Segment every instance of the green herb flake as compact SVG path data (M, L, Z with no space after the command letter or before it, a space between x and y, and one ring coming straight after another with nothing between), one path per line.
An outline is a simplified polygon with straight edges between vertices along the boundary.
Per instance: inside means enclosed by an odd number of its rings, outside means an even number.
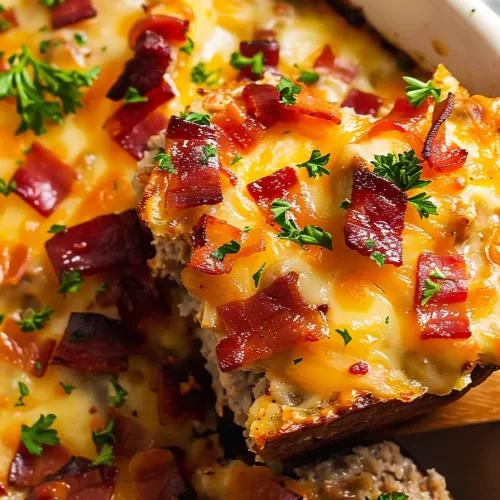
M110 382L115 392L115 395L110 396L109 400L111 405L115 408L121 408L125 404L128 394L128 392L119 384L117 375L111 375Z
M213 86L218 85L220 81L221 69L218 69L210 71L207 68L205 62L201 62L192 68L191 75L191 79L193 83L200 84L204 83L208 86Z
M351 205L351 201L349 200L345 200L339 205L339 209L340 208L347 211L350 207Z
M347 346L352 339L352 338L347 329L345 327L343 330L337 329L335 329L335 332L339 334L343 339L344 341L344 345Z
M116 444L116 439L113 433L114 425L114 420L110 419L106 425L106 427L100 431L92 431L92 439L95 445L99 446L107 444Z
M280 97L280 102L288 106L296 104L297 100L296 96L302 92L302 87L293 83L293 81L283 76L280 81L276 86L277 90L279 91Z
M109 286L109 284L106 280L102 282L96 290L95 294L96 296L100 295L104 293L108 290Z
M246 233L250 232L252 228L250 227L252 226L248 226L248 225L244 227L243 230Z
M297 167L302 168L306 168L310 177L313 178L320 177L323 175L330 175L330 171L324 167L328 164L330 157L330 152L322 156L320 150L313 150L310 159L303 163L297 164Z
M428 278L424 283L423 298L421 302L421 306L427 304L432 297L440 291L440 284ZM435 266L433 271L428 276L438 279L445 279L446 277L442 271L436 266Z
M234 165L243 159L243 157L239 155L235 155L237 156L234 156L230 163L230 165Z
M63 389L65 393L65 394L70 395L75 388L76 390L76 386L68 385L67 385L62 382L59 383L59 384Z
M186 37L187 41L185 45L180 48L180 51L185 53L188 55L192 55L192 54L194 47L194 43L192 39L188 36Z
M30 394L29 388L22 382L18 382L18 386L20 395L17 401L14 406L17 407L25 406L24 399L24 398Z
M15 181L13 180L8 184L2 179L0 179L0 194L5 195L3 196L8 196L9 194L17 189L17 185ZM1 79L0 82L1 84Z
M0 325L2 324L5 318L5 315L4 314L0 314Z
M297 358L293 360L293 364L294 366L298 364L303 361L303 358Z
M298 64L294 64L294 67L300 71L300 77L296 80L298 81L307 84L312 84L316 83L319 79L320 77L319 73L316 72L311 70L308 70L301 68Z
M377 500L409 500L409 498L406 494L399 492L388 492L382 494L378 496ZM368 496L367 498L366 496L367 500L369 500Z
M255 288L258 288L259 283L264 270L267 264L265 261L256 273L254 273L252 277L254 282Z
M239 252L241 248L241 244L236 240L232 240L228 243L224 244L209 254L211 257L217 260L222 261L227 254L235 254Z
M123 99L125 103L130 103L147 102L148 98L144 96L141 95L137 89L133 87L129 87L126 92L126 94Z
M432 277L439 279L445 279L446 277L442 270L435 266L433 271L431 272L429 276Z
M386 316L385 321L384 319L385 324L389 324L390 320L390 317L388 316Z
M25 318L23 317L20 321L16 322L16 325L21 326L21 331L25 333L30 333L42 329L49 320L51 315L54 311L49 306L45 306L41 311L37 312L32 312Z
M76 293L80 291L81 285L84 280L79 270L75 270L73 271L62 271L60 278L60 285L58 291L58 293L63 295L67 293Z
M415 78L404 75L403 80L408 84L405 89L408 99L408 103L413 105L417 109L427 97L432 96L435 102L439 103L442 90L433 86L432 79L425 83Z
M74 39L79 46L84 45L87 41L88 40L87 36L85 32L76 32L74 35Z
M23 424L21 428L21 438L23 442L30 454L38 456L41 456L43 452L43 445L55 446L55 445L59 444L60 440L55 429L50 429L56 418L56 416L52 414L46 416L41 414L37 422L30 427Z
M60 5L64 3L64 0L39 0L39 3L49 8L52 8L58 5Z
M264 53L260 51L251 57L247 57L235 51L231 56L230 63L233 68L241 70L251 65L251 72L256 75L261 75L264 71Z
M52 42L51 40L42 40L39 45L39 51L41 54L45 54L48 53L49 50Z
M375 243L374 240L370 239L367 239L364 244L366 248L371 249L373 249L375 247Z
M199 125L203 125L210 126L210 115L204 113L192 112L186 112L188 113L181 112L180 114L180 118L187 121L198 124Z
M206 144L202 149L203 155L200 160L200 163L204 164L208 164L208 162L210 158L214 158L216 157L218 153L218 148L210 144Z
M153 159L157 164L159 169L173 174L177 174L178 172L173 165L171 155L164 152L166 151L161 147L159 153L155 155Z
M110 444L106 444L102 446L102 447L100 452L98 456L92 463L93 466L105 465L110 466L112 465L114 458L113 452L114 452L113 448Z
M384 266L385 262L385 255L379 251L375 251L370 255L370 259L372 260L381 268Z
M68 228L66 227L68 226L55 224L51 226L47 232L53 234L54 234L65 231Z

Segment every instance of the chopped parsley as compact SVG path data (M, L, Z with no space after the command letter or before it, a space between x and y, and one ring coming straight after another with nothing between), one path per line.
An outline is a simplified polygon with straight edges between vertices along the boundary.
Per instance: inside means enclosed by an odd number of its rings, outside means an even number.
M207 164L209 159L212 158L216 157L218 153L218 148L210 144L206 144L202 149L203 153L203 155L200 160L200 163L205 164Z
M81 342L87 338L87 334L82 330L80 329L76 329L71 333L70 338L70 342L73 343Z
M217 260L222 261L227 254L235 254L239 252L241 248L241 244L236 240L232 240L228 243L224 244L209 254L211 257Z
M422 160L416 157L414 149L400 154L375 155L375 160L370 163L374 166L374 173L391 181L403 191L407 191L411 189L423 188L431 183L431 181L421 179L422 168L421 166ZM431 215L437 215L437 208L426 193L424 192L407 199L414 206L421 218L427 218Z
M375 243L374 240L370 239L367 239L364 244L365 244L365 247L369 249L373 249L375 247Z
M62 382L59 383L59 384L63 389L65 393L65 394L70 395L75 388L76 390L76 386L68 385L67 385Z
M425 83L415 78L404 75L403 80L408 84L405 89L408 99L408 103L413 105L417 109L428 96L432 96L437 104L440 101L441 89L434 87L434 86L431 80Z
M251 57L247 57L235 51L231 56L230 63L233 68L240 70L249 66L251 66L251 73L261 75L264 71L264 53L260 51Z
M194 47L194 43L192 39L188 36L186 37L187 41L185 45L180 48L180 51L185 53L189 55L191 55L193 51Z
M0 314L0 325L2 324L5 318L5 315L4 314Z
M385 324L389 324L390 320L390 317L388 316L386 316L385 321L384 319Z
M49 50L52 43L52 41L50 40L42 40L39 45L39 51L41 54L45 54L48 53Z
M277 234L280 239L286 239L294 242L302 246L305 244L320 246L332 250L332 239L331 234L319 227L315 226L306 225L303 231L299 228L294 220L286 217L286 213L291 209L291 205L285 201L280 199L275 199L271 205L271 210L275 217L275 222L281 227L281 231Z
M235 155L237 156L234 156L230 163L230 165L234 165L243 159L243 157L239 155Z
M429 278L424 282L423 298L421 302L421 306L427 304L432 297L440 291L440 286L437 282L430 279L430 277L437 279L445 279L446 277L444 273L436 266L435 266L433 271L429 274Z
M303 361L303 358L297 358L293 360L293 364L296 365Z
M180 114L180 118L187 121L198 124L199 125L204 125L209 126L210 124L210 115L204 113L192 112L186 112L188 113L181 112Z
M280 96L280 102L287 106L296 104L297 100L296 96L302 92L302 87L293 83L293 81L283 76L280 81L276 86L276 87L279 92Z
M344 345L347 346L352 339L352 338L347 329L345 327L343 330L337 329L335 329L335 332L339 334L343 339L344 341Z
M65 0L39 0L40 4L41 4L47 7L52 8L55 6L60 5L65 2L63 1Z
M342 210L347 210L349 209L351 205L351 201L349 200L344 200L341 204L340 202L339 208L344 209Z
M310 177L313 178L320 177L323 175L330 175L330 171L324 167L328 164L330 157L330 152L322 156L320 150L313 150L310 159L303 163L297 165L297 167L302 168L306 168Z
M213 71L208 71L205 63L201 62L192 68L191 75L191 79L193 83L200 84L204 83L208 86L213 86L218 85L220 81L221 69L211 70Z
M128 394L128 392L119 384L117 375L111 375L110 382L115 392L116 395L110 396L109 400L111 405L115 408L121 408L125 404Z
M68 226L55 224L51 226L47 232L53 234L65 231L68 228L66 227Z
M7 183L2 179L0 179L0 194L7 196L13 191L17 190L17 185L15 181L12 180L9 184L5 184Z
M381 268L384 266L385 262L385 256L382 252L378 251L374 251L370 256L371 261L372 260Z
M109 284L107 281L103 281L96 290L95 294L96 296L100 295L108 290L109 286Z
M253 276L252 277L254 282L255 288L258 288L259 283L264 270L267 264L267 263L264 262L257 272L253 274Z
M113 462L114 458L113 452L113 448L110 444L106 444L102 446L102 447L100 452L98 456L91 464L95 466L104 465L111 466Z
M81 99L83 95L80 89L84 87L90 87L99 74L100 68L97 67L87 72L82 72L75 70L65 70L54 67L36 58L28 47L23 45L20 53L13 54L8 60L12 67L7 71L0 73L0 100L9 97L14 97L17 102L17 110L21 117L21 122L16 131L16 135L32 129L37 136L46 132L45 121L50 120L60 124L64 114L75 113L77 108L82 107ZM33 77L28 73L28 68L32 69Z
M476 8L472 8L471 10L471 14L475 13L477 9Z
M24 399L24 398L30 394L29 388L22 382L18 382L19 391L20 395L17 401L14 406L17 407L25 406Z
M144 96L141 95L137 89L133 87L129 87L126 92L126 94L123 99L125 103L130 103L147 102L148 98Z
M445 279L446 276L444 274L437 266L435 266L433 271L431 272L429 276L432 277L440 279Z
M87 36L85 32L78 32L74 34L74 39L78 45L84 45L87 41L88 40Z
M60 285L58 291L59 294L76 293L80 291L80 287L84 280L79 270L74 270L72 271L62 271L60 278Z
M409 498L406 494L399 492L388 492L382 494L378 496L377 500L409 500Z
M294 64L294 67L298 69L301 73L299 79L298 77L297 81L307 84L311 84L315 83L319 80L320 76L317 72L301 68L298 64Z
M92 431L92 439L95 445L98 446L108 444L112 444L116 443L116 439L113 433L114 424L114 420L110 419L104 429L100 431Z
M178 173L177 169L173 166L172 161L171 155L165 152L164 148L160 148L160 152L154 156L153 160L157 163L159 169L174 174Z
M252 226L248 226L248 225L244 227L243 230L246 233L250 232L252 228L250 227Z
M41 456L43 451L43 445L56 446L60 441L56 430L50 428L56 418L56 416L52 414L46 415L41 414L37 422L30 427L23 424L21 428L21 438L27 449L32 455Z
M16 322L16 325L21 326L21 331L25 333L30 333L43 328L46 322L50 320L50 315L54 312L53 309L46 305L41 311L37 312L32 312L25 318L23 317L20 321Z

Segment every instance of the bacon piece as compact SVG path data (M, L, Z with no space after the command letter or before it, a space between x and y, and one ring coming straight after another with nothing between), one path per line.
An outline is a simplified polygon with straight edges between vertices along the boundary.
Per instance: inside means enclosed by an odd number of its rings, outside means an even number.
M163 81L161 86L154 89L147 94L148 102L127 103L120 107L106 122L104 126L114 141L120 145L136 159L142 159L147 142L145 139L147 134L155 134L160 131L159 126L163 127L163 122L156 116L147 120L149 116L158 108L176 96L170 86Z
M314 64L314 69L318 72L324 74L328 74L346 83L350 83L358 74L358 70L357 66L337 58L335 56L330 45L325 45L321 53L316 60Z
M340 124L341 120L340 107L338 103L333 103L321 98L309 94L306 88L303 88L300 94L296 95L297 103L282 109L285 109L295 111L301 114L321 119L330 121L335 124Z
M186 35L189 29L189 21L187 20L172 16L164 15L149 15L149 16L139 19L132 28L129 35L129 45L132 50L136 47L136 41L143 32L149 30L159 35L167 41L170 42L183 42L187 40Z
M279 277L270 285L247 299L234 301L217 307L218 314L225 327L227 335L217 346L216 350L221 371L227 372L261 359L266 359L276 353L301 343L318 341L328 334L328 327L324 317L315 307L303 300L298 287L298 274L293 271Z
M468 288L467 272L465 260L462 255L444 254L436 254L429 252L424 252L419 256L417 271L417 278L415 294L415 306L419 323L421 328L421 339L450 339L469 338L471 334L466 304ZM432 296L425 305L422 305L427 279L439 285L439 291ZM446 278L441 279L430 276L432 272L441 271Z
M103 465L97 466L93 466L89 460L81 457L72 457L70 461L54 474L48 476L37 486L31 489L27 495L26 500L47 500L51 499L70 500L111 500L119 472L117 468Z
M118 457L130 457L137 453L154 448L159 445L154 438L140 423L138 418L132 417L125 417L115 410L111 408L110 416L114 421L113 433L116 440L114 447L114 455Z
M216 131L210 127L189 122L176 116L171 116L166 135L166 150L170 155L173 167L178 171L174 174L167 173L168 184L165 199L166 206L182 209L193 207L218 204L222 201L222 193L220 179L220 164L218 155L206 157L204 150L207 146L217 147L219 137Z
M82 20L92 18L97 15L97 11L93 6L91 0L65 0L60 4L55 6L50 9L50 15L53 29L61 28L75 23Z
M166 449L156 448L138 453L131 460L129 466L130 472L134 481L135 491L134 498L142 500L149 500L172 499L176 498L188 500L197 498L184 476L179 466L173 453Z
M263 59L264 71L271 70L276 70L279 62L279 43L275 40L266 40L258 39L260 40L244 41L240 42L240 53L244 56L250 58L261 52L263 53ZM263 77L261 72L257 74L252 72L252 66L248 66L240 70L239 78L244 79L257 80Z
M116 101L122 99L126 94L129 87L137 89L141 95L145 95L154 89L161 86L163 81L163 77L170 61L170 47L167 41L163 37L152 31L146 30L138 38L136 44L136 55L127 62L122 73L106 95L108 98Z
M369 366L366 362L362 361L360 361L350 366L349 371L351 374L356 375L366 375L369 371Z
M402 233L404 226L404 220L407 204L407 194L391 182L367 170L359 169L354 172L354 181L350 208L347 212L347 218L344 230L346 245L350 248L356 250L362 255L369 256L376 252L382 253L385 258L385 263L398 267L402 265Z
M262 234L259 230L253 230L247 233L216 217L204 214L200 218L194 229L195 235L195 242L191 258L187 266L206 274L213 275L227 274L231 271L235 261L258 252L265 250ZM214 258L210 255L213 251L232 240L237 241L241 246L240 250L235 254L227 254L222 261Z
M21 440L10 467L8 483L11 486L18 486L22 487L38 485L47 475L56 473L71 458L71 454L61 445L49 446L44 447L42 456L37 456L30 453Z
M16 193L33 208L44 217L50 216L61 202L69 195L73 182L77 179L74 171L49 150L35 140L23 164L16 172L13 178L17 185Z
M136 211L132 209L122 213L105 215L71 227L64 231L56 234L44 244L55 271L59 275L64 271L80 270L84 275L93 275L117 268L121 269L140 266L145 263L145 258L142 240L142 232Z
M353 108L358 115L371 115L375 116L383 102L382 98L374 94L366 93L356 89L351 89L341 105L343 107Z
M161 363L157 407L159 420L161 425L166 425L180 418L202 420L208 408L212 408L213 400L213 394L210 388L211 378L201 364L189 360L180 365L176 361L170 357Z
M118 371L127 371L128 365L127 346L131 343L126 337L126 329L121 321L112 319L98 313L72 313L63 337L50 362L51 364L67 366L76 370L105 373L114 373Z
M254 200L263 208L267 209L274 199L279 198L284 198L292 187L298 184L298 178L296 170L292 167L285 167L269 175L248 184L247 189Z
M17 285L23 276L28 263L30 252L29 247L21 243L6 241L4 242L0 242L0 285Z
M253 118L245 114L234 102L229 104L225 110L218 113L212 118L212 123L221 129L235 142L239 145L241 149L247 152L254 148L263 135L264 127Z
M450 92L445 100L435 106L432 119L432 125L426 138L421 156L426 160L432 169L441 172L450 172L461 168L465 163L468 156L468 151L459 148L455 143L448 144L446 140L446 136L445 121L451 116L454 106L454 95Z
M280 111L279 94L275 86L269 85L248 84L243 90L243 97L246 107L247 113L251 116L256 118L266 128L270 127L282 119Z

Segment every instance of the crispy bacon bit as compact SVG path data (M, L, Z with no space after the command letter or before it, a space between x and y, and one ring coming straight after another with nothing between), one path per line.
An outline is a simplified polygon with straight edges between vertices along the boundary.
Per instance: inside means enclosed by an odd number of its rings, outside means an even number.
M301 343L318 341L328 334L328 327L324 317L316 308L303 300L298 287L298 274L292 271L278 278L270 285L247 299L234 301L216 308L228 335L217 346L216 350L221 371L227 372L261 359L269 358L273 354Z
M106 122L104 126L112 138L136 159L142 159L147 141L145 140L146 134L157 133L160 126L163 128L163 123L158 116L147 120L149 116L158 108L173 98L175 95L173 91L167 83L163 81L161 86L154 89L147 94L148 102L127 103L120 107Z
M340 107L338 103L333 103L321 98L309 94L306 88L303 88L302 92L296 96L297 100L296 104L292 105L287 108L289 110L295 111L301 114L321 119L330 121L335 124L340 124L341 120Z
M114 447L114 455L118 457L130 457L137 453L156 447L158 444L152 435L139 423L138 419L126 417L122 415L117 411L111 409L110 416L114 421L113 433L117 442Z
M314 63L314 69L318 72L324 74L328 74L346 83L349 83L357 76L358 70L357 66L337 58L335 56L330 45L325 45L323 50Z
M271 70L276 71L279 61L279 43L275 40L258 39L251 41L242 41L240 44L240 53L244 56L250 58L261 52L263 53L263 59L264 71ZM240 79L244 79L257 80L262 78L262 74L256 74L252 72L252 66L248 66L240 70Z
M469 338L471 334L467 312L466 303L468 287L466 264L463 256L448 254L436 254L429 252L423 252L418 259L417 278L415 296L415 306L419 323L421 328L421 339L450 339ZM427 297L423 293L429 289L430 282L440 287L423 306L422 302ZM445 278L438 278L430 275L442 274Z
M285 198L291 187L292 187L298 184L298 178L296 170L292 167L285 167L269 175L248 184L247 188L250 194L256 202L264 208L267 208L275 198Z
M47 475L56 473L71 458L71 454L63 447L59 444L55 446L48 446L44 447L42 456L37 456L30 453L21 440L15 455L10 467L8 483L11 486L18 486L22 487L38 485Z
M214 156L205 156L205 148L218 146L218 134L213 128L189 122L173 115L169 122L166 138L166 150L170 155L173 167L178 171L174 174L166 172L168 183L165 199L166 206L182 209L193 207L218 204L222 201L222 193L220 179L220 165L218 154Z
M366 170L359 169L355 171L351 205L347 213L347 218L344 230L346 245L350 248L356 250L362 255L369 256L376 252L381 253L384 257L385 263L392 264L398 267L402 265L402 234L407 203L407 195L393 183Z
M358 115L376 115L383 101L379 96L370 93L366 93L356 89L351 89L349 93L341 105L343 107L353 108Z
M4 242L0 242L0 285L17 285L23 276L27 266L30 253L30 249L25 244L6 241Z
M212 123L221 129L243 150L247 152L254 148L263 135L264 129L255 119L245 114L234 102L229 104L225 110L218 113L212 118Z
M188 500L196 498L195 495L177 463L176 458L170 450L157 448L138 453L132 458L129 465L129 469L135 484L136 499L147 500L172 499L176 498Z
M431 168L440 172L450 172L462 167L466 162L468 155L467 151L459 148L455 143L447 143L446 138L446 134L445 121L451 116L454 106L454 95L450 92L446 99L435 106L432 119L432 125L425 141L422 156L428 163Z
M136 53L134 57L127 61L124 70L115 83L108 92L106 96L110 99L117 101L123 98L126 94L129 87L137 89L141 95L145 95L153 89L161 86L163 81L163 77L170 61L170 47L163 37L152 31L146 30L138 38L136 44Z
M69 195L73 183L76 179L76 173L55 155L38 142L34 142L22 166L18 169L13 178L17 185L16 193L39 213L45 217L51 215L59 204Z
M107 373L114 373L118 371L126 371L128 367L127 345L130 343L126 337L126 329L121 321L111 319L103 315L94 313L72 313L63 337L50 362L52 364L67 366L77 370L84 371Z
M133 209L122 213L105 215L71 227L64 231L56 234L45 244L46 251L57 274L66 271L80 270L84 275L92 275L118 268L122 269L144 265L145 259L142 243L142 233L137 213Z
M92 18L96 16L97 12L93 6L91 0L64 0L64 2L51 8L50 11L51 20L53 29L61 28L75 23L82 20Z
M71 500L111 500L119 471L117 468L103 465L97 466L93 466L89 460L81 457L72 457L70 461L54 474L45 477L42 483L30 490L26 498L28 500L48 500L52 499Z
M243 90L243 97L246 107L247 112L250 116L254 117L263 125L267 128L270 127L282 119L280 111L279 94L275 86L269 85L248 84Z
M188 266L206 274L215 275L230 273L236 260L265 250L262 234L259 230L254 230L247 234L241 230L222 220L210 215L203 214L194 229L195 233L195 242L193 252ZM222 261L211 257L211 253L218 248L233 240L237 241L241 246L240 250L235 254L227 254Z
M351 366L349 369L349 372L354 375L366 375L369 371L369 366L366 362L360 361Z
M168 42L182 42L186 41L186 34L189 29L189 21L187 20L172 16L162 15L151 15L146 17L139 19L132 28L129 35L129 45L131 49L136 48L136 41L142 33L148 30L153 32L159 35Z
M171 423L178 418L187 418L201 420L213 402L213 397L210 388L210 377L199 362L189 361L179 364L171 357L161 363L157 407L160 424L165 425Z

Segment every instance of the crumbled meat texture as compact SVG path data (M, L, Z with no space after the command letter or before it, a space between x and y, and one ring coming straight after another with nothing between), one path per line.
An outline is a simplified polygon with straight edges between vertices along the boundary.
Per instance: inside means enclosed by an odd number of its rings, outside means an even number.
M446 488L445 479L433 469L429 470L426 475L419 471L412 461L402 455L398 446L391 442L384 442L365 447L360 446L353 449L353 454L345 457L334 457L313 465L309 464L298 468L294 471L300 479L314 482L326 499L331 500L349 499L364 500L365 498L376 499L381 493L397 491L405 493L412 500L451 500L452 498Z

